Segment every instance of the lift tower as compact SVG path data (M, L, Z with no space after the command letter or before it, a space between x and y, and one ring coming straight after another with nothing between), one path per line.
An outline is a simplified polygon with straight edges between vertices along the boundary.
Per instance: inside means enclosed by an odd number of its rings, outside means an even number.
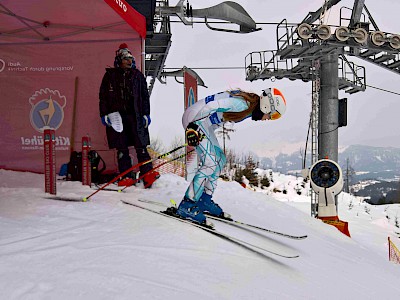
M178 18L184 25L194 25L193 19L201 19L209 29L219 31L245 34L260 30L257 26L255 22L242 6L232 1L226 1L214 6L201 9L192 8L188 0L179 0L175 6L170 6L169 0L125 0L132 6L147 17L147 31L145 43L145 48L144 73L146 77L151 77L149 84L149 92L151 95L156 79L165 84L163 77L168 76L176 76L176 73L172 74L164 71L165 63L172 43L171 18ZM210 26L213 22L210 20L219 20L226 28L218 28ZM175 72L181 72L181 69Z
M338 99L338 93L340 89L351 95L366 89L365 68L349 61L346 56L355 56L393 72L400 74L400 35L381 31L373 19L365 4L365 0L355 0L352 8L340 7L339 26L323 24L322 19L323 14L341 0L326 0L321 8L315 12L310 12L299 25L289 25L285 19L278 24L276 32L277 38L277 50L270 50L250 53L245 57L246 80L252 80L274 78L278 79L301 80L305 82L312 81L312 109L311 122L312 134L311 165L321 159L328 158L337 162L338 158L338 128L346 125L346 112L346 101ZM314 193L311 200L311 214L316 217L318 204Z

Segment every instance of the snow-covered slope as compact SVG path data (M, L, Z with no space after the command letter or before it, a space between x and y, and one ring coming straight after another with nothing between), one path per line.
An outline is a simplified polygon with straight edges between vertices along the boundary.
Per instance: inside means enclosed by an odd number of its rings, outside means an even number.
M163 175L150 190L143 189L141 185L127 189L125 193L101 191L87 202L70 202L45 199L43 175L0 170L0 299L396 299L400 293L400 266L387 261L387 237L400 244L393 221L398 206L370 208L369 214L365 212L365 205L348 195L340 195L340 218L349 222L351 240L335 229L309 216L309 197L296 194L290 187L294 180L286 177L287 194L250 191L233 182L220 182L214 197L220 205L236 219L269 228L295 234L308 234L308 239L297 241L266 234L262 238L247 231L216 224L217 229L231 233L243 240L256 240L262 247L273 247L300 254L300 258L286 259L269 255L261 256L191 226L123 204L119 199L153 199L168 204L170 199L180 200L189 183L174 175ZM58 181L58 194L75 197L85 197L93 191L77 182Z

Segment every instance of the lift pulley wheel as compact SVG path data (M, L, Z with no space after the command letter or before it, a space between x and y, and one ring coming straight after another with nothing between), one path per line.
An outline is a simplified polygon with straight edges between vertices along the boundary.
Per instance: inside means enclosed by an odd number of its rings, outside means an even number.
M317 36L322 40L326 40L330 38L331 36L331 31L330 26L322 24L323 25L319 25L317 29Z
M310 25L306 23L303 23L298 26L297 31L300 38L304 39L308 39L312 37L312 29L311 25Z
M389 43L392 48L398 50L396 49L400 49L400 35L392 35L389 39Z
M335 36L338 41L344 42L348 40L350 36L350 32L348 28L343 26L339 26L335 31Z
M385 36L383 32L379 31L375 31L371 33L371 40L374 45L378 46L382 46L385 42Z
M368 37L368 34L366 30L362 28L359 28L355 29L353 33L354 33L354 40L358 43L363 44L367 41Z

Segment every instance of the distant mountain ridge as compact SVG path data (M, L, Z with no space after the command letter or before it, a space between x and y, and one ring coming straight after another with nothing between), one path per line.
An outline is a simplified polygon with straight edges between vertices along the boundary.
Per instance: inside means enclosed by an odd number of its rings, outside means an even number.
M349 165L356 173L355 177L359 180L364 178L383 179L392 179L396 176L400 177L400 148L388 147L377 147L361 145L350 145L338 154L339 160L339 164L344 172L347 167L347 158L349 162ZM260 167L266 169L271 168L284 174L289 173L298 172L303 168L302 165L303 161L301 152L295 152L291 154L280 154L274 157L258 157L260 163ZM310 153L307 153L306 167L310 167Z
M369 198L370 204L400 203L400 192L399 188L400 174L400 148L388 147L377 147L361 145L353 145L345 148L338 154L339 162L343 172L344 180L347 173L347 159L349 163L349 169L355 172L349 179L349 183L350 187L356 185L362 181L364 182L363 187L356 192L357 195ZM275 171L285 174L291 173L300 175L302 168L303 161L302 156L305 156L299 152L290 154L280 154L274 157L269 157L258 158L260 168L267 169L271 168ZM311 166L310 160L311 154L307 153L306 169ZM370 181L370 183L365 184L366 181Z
M400 175L400 148L388 147L377 147L358 145L348 146L342 153L339 153L339 163L343 168L346 164L347 157L349 160L349 162L355 171L368 172L397 171L398 175Z

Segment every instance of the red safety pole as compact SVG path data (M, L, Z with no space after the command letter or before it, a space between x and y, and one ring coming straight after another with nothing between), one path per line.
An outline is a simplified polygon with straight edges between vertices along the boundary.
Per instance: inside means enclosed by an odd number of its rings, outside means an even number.
M91 186L91 164L89 158L89 153L91 146L90 142L91 143L89 135L85 137L82 137L82 185L86 185Z
M44 129L44 163L45 185L45 193L50 193L48 194L56 195L56 165L55 142L55 129Z

